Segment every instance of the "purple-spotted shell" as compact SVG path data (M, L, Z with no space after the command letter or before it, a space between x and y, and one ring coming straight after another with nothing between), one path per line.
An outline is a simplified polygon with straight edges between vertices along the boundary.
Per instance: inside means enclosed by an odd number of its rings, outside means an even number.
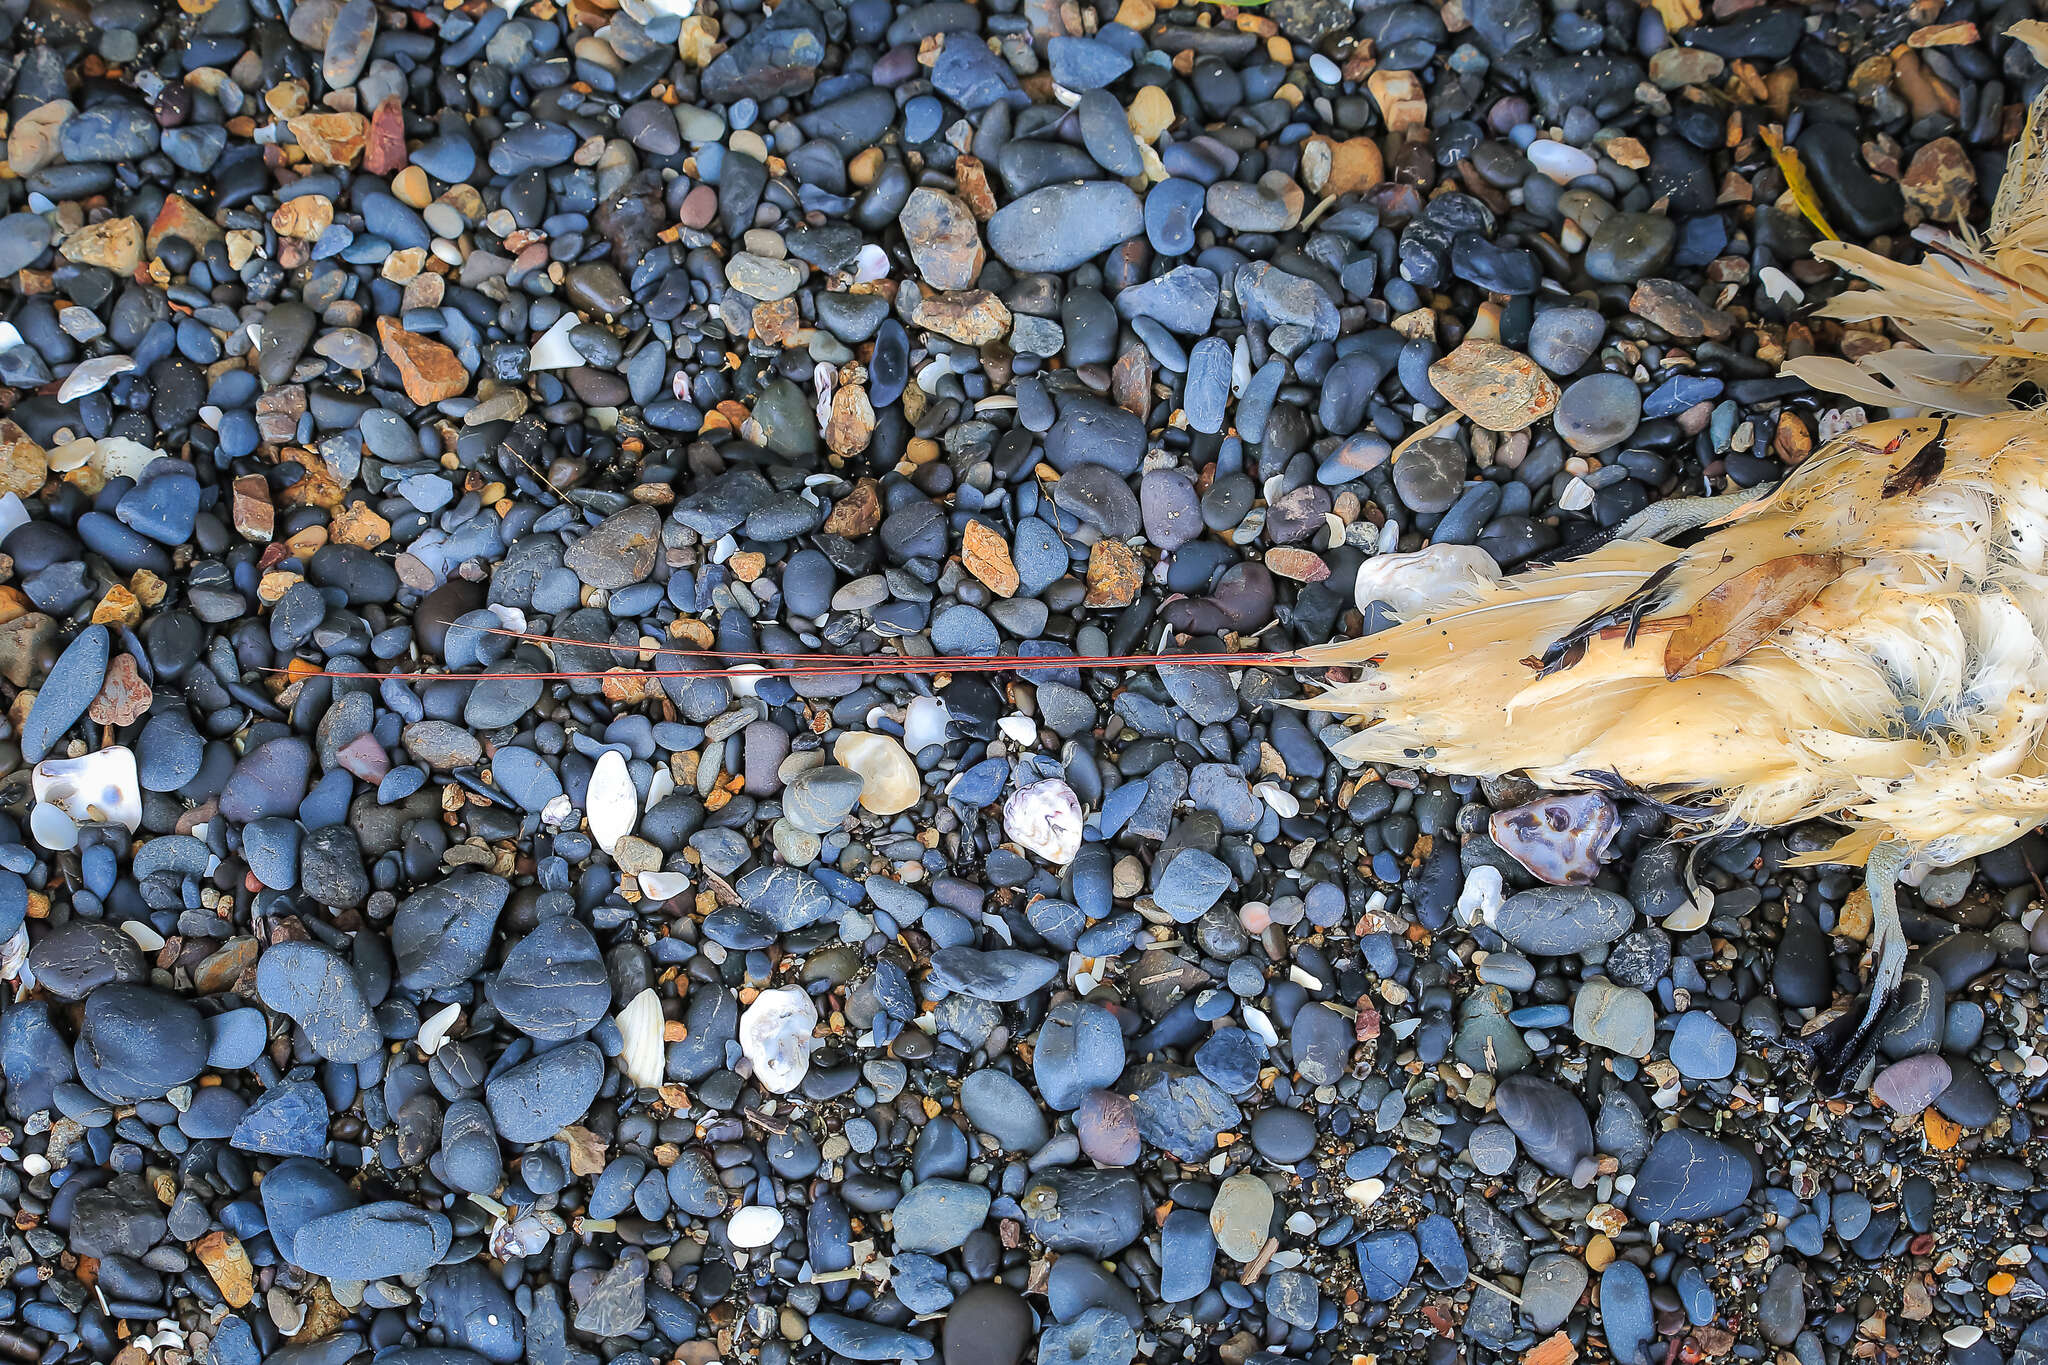
M1491 837L1504 851L1532 875L1550 885L1583 885L1593 882L1619 825L1616 807L1606 795L1590 792L1545 797L1524 805L1495 812L1488 823Z
M1029 783L1013 793L1003 805L1003 823L1007 837L1056 866L1065 866L1077 856L1082 839L1083 816L1078 798L1068 784L1056 778Z

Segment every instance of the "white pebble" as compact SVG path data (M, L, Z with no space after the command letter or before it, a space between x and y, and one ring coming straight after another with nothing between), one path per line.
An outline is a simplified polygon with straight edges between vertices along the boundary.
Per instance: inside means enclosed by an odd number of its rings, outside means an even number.
M1527 159L1547 178L1560 185L1567 185L1580 178L1595 174L1598 169L1598 162L1589 152L1560 141L1540 138L1530 144L1526 152Z
M784 1215L778 1210L769 1206L749 1205L737 1210L727 1222L727 1240L733 1247L743 1250L756 1249L770 1245L781 1233L785 1225Z

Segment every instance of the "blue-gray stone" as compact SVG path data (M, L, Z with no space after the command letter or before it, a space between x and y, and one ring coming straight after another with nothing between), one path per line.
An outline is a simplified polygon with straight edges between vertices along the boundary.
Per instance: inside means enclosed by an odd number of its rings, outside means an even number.
M1680 1128L1659 1137L1638 1173L1629 1204L1630 1213L1640 1222L1693 1221L1724 1216L1742 1205L1749 1195L1754 1177L1751 1164L1731 1143Z
M326 1097L320 1086L310 1081L285 1081L265 1091L245 1110L229 1141L237 1149L276 1156L325 1157L330 1112Z
M441 1260L452 1243L452 1227L444 1215L397 1201L381 1201L318 1216L300 1226L291 1244L290 1260L308 1273L338 1280L369 1280L423 1273Z
M485 1099L500 1136L513 1143L533 1143L545 1141L586 1114L604 1079L606 1071L604 1056L592 1042L578 1041L544 1052L491 1078L485 1089Z
M84 715L104 683L110 657L111 637L105 625L91 625L82 630L69 644L42 681L19 736L22 761L33 764L47 756L69 730Z

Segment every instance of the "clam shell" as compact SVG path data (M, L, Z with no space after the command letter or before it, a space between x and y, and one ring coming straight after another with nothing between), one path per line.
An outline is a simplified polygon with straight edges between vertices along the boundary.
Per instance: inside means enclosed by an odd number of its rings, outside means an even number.
M593 840L608 854L612 853L618 840L633 831L639 814L638 795L623 755L614 749L605 752L596 763L589 781L586 799L586 812Z
M616 1017L615 1021L623 1039L618 1064L623 1075L638 1088L655 1088L663 1082L665 1065L664 1019L659 996L654 989L648 988L639 993Z

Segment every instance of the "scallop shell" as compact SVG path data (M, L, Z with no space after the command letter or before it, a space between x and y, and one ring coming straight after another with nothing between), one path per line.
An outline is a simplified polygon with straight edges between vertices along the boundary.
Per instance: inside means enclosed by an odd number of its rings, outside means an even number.
M619 751L612 749L605 752L596 763L589 780L585 806L592 838L608 855L612 853L618 840L633 831L639 814L638 795L624 757Z
M1065 865L1075 859L1081 845L1083 820L1080 804L1070 785L1059 779L1049 778L1023 786L1006 800L1002 812L1006 836L1055 865Z
M742 1015L739 1024L739 1040L742 1051L752 1065L756 1081L771 1093L782 1094L797 1088L808 1071L810 1053L817 1044L811 1035L818 1023L817 1009L807 994L796 988L779 988L761 992Z
M661 1085L665 1077L665 1022L658 993L651 987L639 993L614 1019L623 1039L618 1064L623 1075L638 1088L653 1088Z

